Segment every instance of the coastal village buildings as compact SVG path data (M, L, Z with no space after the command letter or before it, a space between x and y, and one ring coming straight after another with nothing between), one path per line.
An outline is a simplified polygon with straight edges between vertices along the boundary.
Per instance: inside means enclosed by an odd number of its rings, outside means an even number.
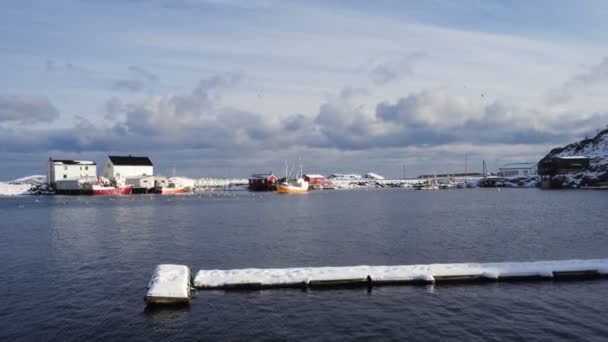
M127 184L127 179L134 178L139 178L145 176L152 176L154 173L152 161L148 157L138 156L130 156L108 156L107 162L105 163L104 176L105 177L119 184Z
M322 175L316 174L305 174L304 176L304 180L308 182L310 187L314 189L321 189L326 186L329 186L333 183Z
M255 191L272 191L276 190L276 188L278 181L278 177L271 172L266 174L256 174L252 175L249 179L249 189Z
M525 177L535 175L537 172L537 163L511 163L503 166L498 169L499 176L506 177Z
M58 181L62 182L67 181L75 181L88 178L95 177L97 176L97 166L95 162L91 161L57 159L49 158L47 178L47 182L51 187L55 188Z

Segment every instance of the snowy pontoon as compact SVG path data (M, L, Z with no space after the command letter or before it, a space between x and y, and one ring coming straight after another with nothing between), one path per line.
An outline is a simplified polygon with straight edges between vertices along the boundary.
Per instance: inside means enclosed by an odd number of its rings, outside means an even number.
M144 300L148 304L177 304L190 303L190 271L188 267L181 265L162 264L157 266L148 286L148 290Z
M445 283L452 282L485 281L505 281L539 279L556 279L598 278L608 276L608 259L597 259L593 260L572 260L525 262L475 263L440 264L396 266L373 266L261 269L209 270L200 270L194 280L194 286L199 289L253 289L298 287L298 288L366 286Z

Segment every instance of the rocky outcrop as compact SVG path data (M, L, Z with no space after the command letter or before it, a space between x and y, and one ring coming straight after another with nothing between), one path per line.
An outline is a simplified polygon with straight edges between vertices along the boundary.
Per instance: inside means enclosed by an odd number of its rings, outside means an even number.
M556 175L552 177L551 182L554 186L557 185L563 187L600 186L608 185L608 129L605 129L592 138L587 138L571 144L551 150L543 160L555 157L563 157L584 156L590 158L590 164L588 168L582 172L562 174Z

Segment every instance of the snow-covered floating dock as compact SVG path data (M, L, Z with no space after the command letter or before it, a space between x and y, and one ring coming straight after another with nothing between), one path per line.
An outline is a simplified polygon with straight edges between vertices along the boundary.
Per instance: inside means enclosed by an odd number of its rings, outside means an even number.
M153 275L148 286L148 290L144 300L148 304L179 304L190 303L190 271L188 267L181 265L161 264L156 267Z
M440 264L396 266L372 266L262 269L208 270L199 271L194 280L194 286L199 289L243 289L344 287L419 284L477 281L506 281L540 279L570 279L604 277L608 276L608 259L596 259L594 260L572 260L525 262L475 263Z

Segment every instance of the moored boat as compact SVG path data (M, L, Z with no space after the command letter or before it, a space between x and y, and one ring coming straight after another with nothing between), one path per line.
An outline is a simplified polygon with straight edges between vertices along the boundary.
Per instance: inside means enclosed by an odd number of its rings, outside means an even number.
M183 186L179 184L174 181L170 181L166 184L164 184L157 182L155 182L155 186L152 191L153 193L167 195L181 194L186 192L186 188Z
M278 184L277 188L277 192L281 194L300 194L307 193L309 189L309 182L303 178L302 166L300 162L300 169L299 174L296 175L295 179L290 179L288 169L287 162L286 164L286 176L284 180Z
M82 189L82 193L86 195L107 195L111 196L124 195L131 195L133 187L132 185L117 184L113 181L111 181L104 177L98 176L95 181L84 183Z
M95 184L85 187L86 193L90 195L132 195L132 185L126 186L114 186Z
M308 182L301 178L295 179L297 180L286 181L279 184L277 188L277 192L283 194L297 194L304 193L308 192L309 186Z
M153 193L160 194L169 195L186 193L186 191L184 187L174 187L160 186L154 188Z

